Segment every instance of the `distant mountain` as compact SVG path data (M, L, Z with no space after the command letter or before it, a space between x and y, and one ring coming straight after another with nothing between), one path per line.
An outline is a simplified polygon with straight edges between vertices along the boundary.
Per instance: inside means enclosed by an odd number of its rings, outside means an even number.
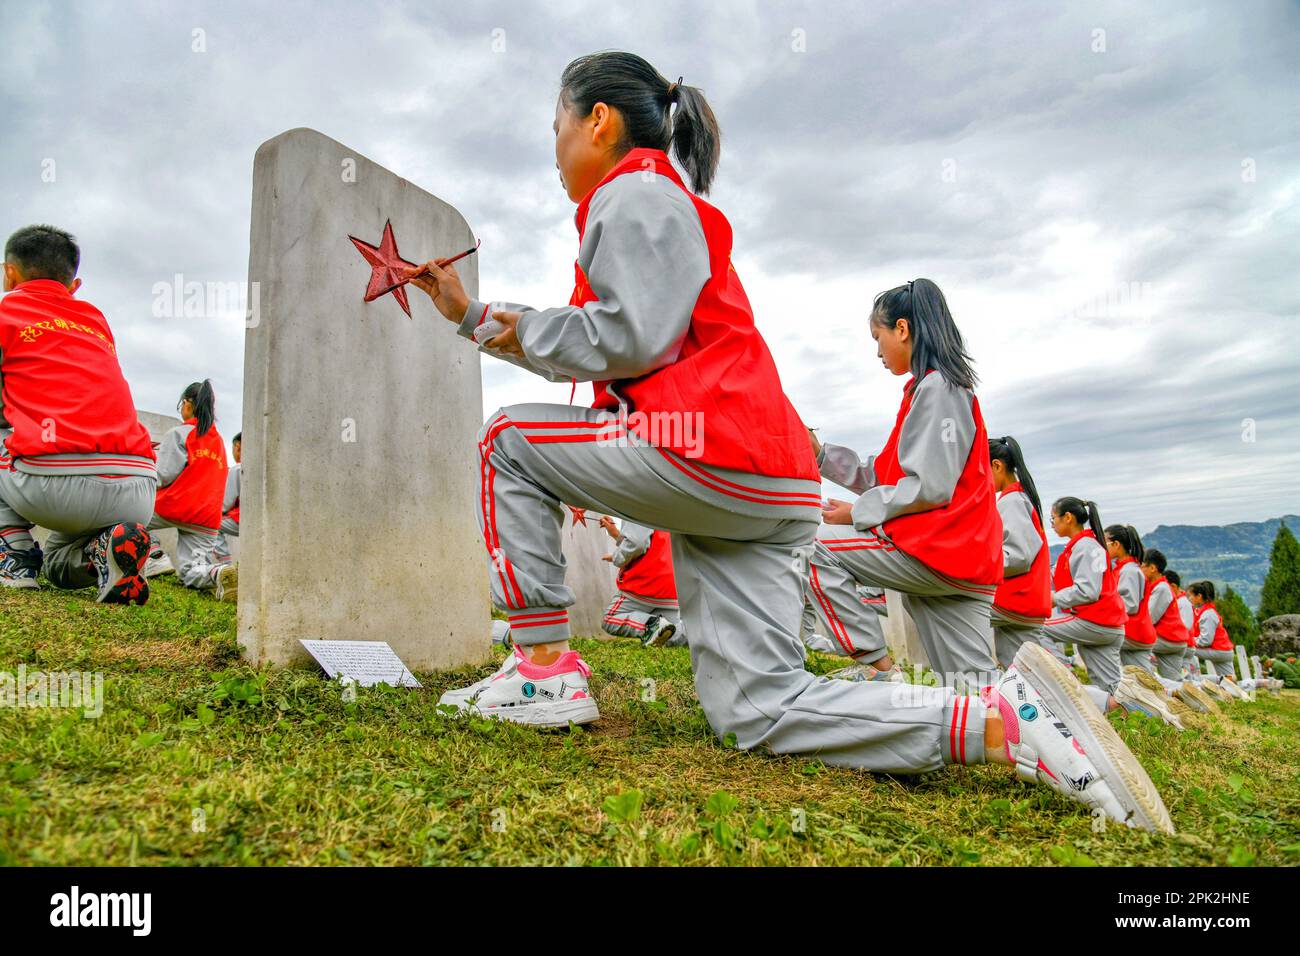
M1285 521L1289 528L1300 533L1300 515L1287 515L1261 522L1243 522L1223 526L1161 525L1141 537L1144 547L1160 549L1169 560L1169 567L1181 575L1184 586L1196 580L1210 580L1220 589L1230 585L1253 610L1257 608L1261 588L1268 569L1271 548L1281 522ZM1053 562L1064 546L1062 542L1051 547Z

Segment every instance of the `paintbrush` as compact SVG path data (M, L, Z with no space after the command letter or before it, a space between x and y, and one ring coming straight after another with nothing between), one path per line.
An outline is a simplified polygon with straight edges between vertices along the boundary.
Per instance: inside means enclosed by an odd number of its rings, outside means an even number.
M376 293L375 298L382 296L402 287L414 279L430 273L425 266L412 275ZM451 264L476 252L481 244L481 239L476 241L475 246L449 258L436 260L437 264L441 267Z

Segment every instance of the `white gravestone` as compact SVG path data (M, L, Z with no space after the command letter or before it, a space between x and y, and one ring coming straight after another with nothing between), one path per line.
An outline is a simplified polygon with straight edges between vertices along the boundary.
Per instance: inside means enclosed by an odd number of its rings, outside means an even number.
M613 552L615 542L599 524L600 514L587 511L585 523L576 522L570 508L564 507L565 518L562 530L562 552L566 561L565 584L575 592L575 604L568 609L572 634L577 637L588 637L601 635L604 614L616 590L617 570L610 562L603 561L603 556Z
M281 664L307 660L299 640L385 640L412 670L432 670L485 662L491 654L485 554L473 514L478 482L477 432L483 422L479 355L415 288L408 288L414 319L407 317L392 294L363 303L372 270L348 236L377 245L390 218L399 253L413 262L454 254L474 245L472 232L456 209L354 151L312 130L295 128L262 144L254 159L249 280L258 291L260 311L248 321L245 347L239 637L246 659ZM457 263L468 294L478 293L477 256Z

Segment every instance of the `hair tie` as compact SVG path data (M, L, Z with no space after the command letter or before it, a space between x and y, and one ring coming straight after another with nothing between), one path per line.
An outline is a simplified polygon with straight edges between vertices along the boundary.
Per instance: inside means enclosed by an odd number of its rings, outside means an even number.
M680 95L680 89L683 77L679 76L677 81L668 85L667 94L671 104L679 101Z

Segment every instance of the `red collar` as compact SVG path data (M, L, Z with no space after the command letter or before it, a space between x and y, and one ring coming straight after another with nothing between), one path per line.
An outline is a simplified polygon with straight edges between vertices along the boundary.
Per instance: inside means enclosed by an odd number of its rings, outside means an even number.
M585 222L589 205L597 191L617 176L639 167L648 162L658 172L667 176L684 189L685 184L671 163L665 151L651 148L633 148L580 200L575 216L575 223L581 231Z
M1016 480L1010 484L1001 491L998 495L999 499L1009 494L1024 491L1022 484Z
M26 290L32 292L38 292L57 295L70 298L73 293L63 284L55 280L42 278L24 281L16 286L12 291Z

